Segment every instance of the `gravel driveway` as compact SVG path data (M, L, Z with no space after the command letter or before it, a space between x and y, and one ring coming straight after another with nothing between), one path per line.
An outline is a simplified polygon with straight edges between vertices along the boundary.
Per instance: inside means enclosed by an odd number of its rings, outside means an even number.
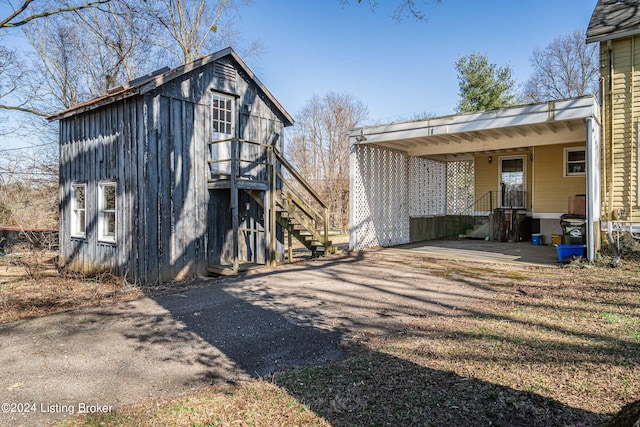
M464 309L473 299L491 298L490 293L469 283L452 282L444 276L426 275L419 262L406 262L406 257L382 250L357 256L336 256L288 265L242 277L213 279L198 287L177 294L144 298L110 307L74 311L0 325L0 402L2 406L0 425L46 425L81 410L98 412L146 398L180 393L196 387L264 375L293 365L316 364L340 357L343 345L355 336L394 334L401 331L406 317Z

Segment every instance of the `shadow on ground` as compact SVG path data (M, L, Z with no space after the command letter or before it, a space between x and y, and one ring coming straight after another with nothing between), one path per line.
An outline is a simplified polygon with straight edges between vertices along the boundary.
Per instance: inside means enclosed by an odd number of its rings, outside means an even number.
M160 297L155 300L170 313L172 318L186 327L182 342L187 347L191 342L191 333L194 333L211 345L221 351L249 376L260 377L281 369L299 365L321 364L339 357L343 354L339 347L340 332L333 330L325 330L306 325L293 323L275 311L268 310L243 300L231 294L219 285L215 285L191 290L185 293ZM166 329L165 332L152 331L145 335L132 334L130 338L138 340L143 345L152 345L158 341L169 340L176 341L175 329ZM216 382L216 376L211 376L211 381Z
M605 416L570 407L552 399L475 379L462 377L452 372L431 369L394 356L359 348L349 358L337 361L325 367L297 368L276 374L273 381L335 426L371 425L436 426L476 426L485 425L519 427L573 426L577 427L594 426L603 421Z
M471 425L534 426L590 426L602 421L603 415L570 407L542 396L422 366L387 354L348 344L347 332L328 325L317 311L288 307L285 312L259 306L259 296L236 292L242 278L187 291L181 294L156 297L156 302L169 312L172 319L182 325L182 331L167 327L165 332L153 331L148 334L131 334L129 338L144 346L169 341L185 346L193 345L193 334L220 351L248 376L267 378L287 390L294 397L335 426L368 425L440 425L461 426ZM207 377L200 379L213 383L229 378L217 372L216 360L201 360L211 368ZM166 356L180 359L180 350ZM140 325L142 329L149 330L149 325Z

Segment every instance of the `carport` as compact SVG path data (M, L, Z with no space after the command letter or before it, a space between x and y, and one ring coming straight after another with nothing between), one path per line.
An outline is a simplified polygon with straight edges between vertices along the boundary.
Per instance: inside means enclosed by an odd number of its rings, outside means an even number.
M529 219L549 244L552 233L560 233L560 217L567 212L568 198L578 194L586 194L585 209L588 259L593 261L599 241L600 201L600 132L599 106L593 96L518 106L476 113L456 115L353 129L350 134L350 250L361 250L374 246L392 246L459 235L461 231L455 228L455 218L488 216L497 209L505 209Z

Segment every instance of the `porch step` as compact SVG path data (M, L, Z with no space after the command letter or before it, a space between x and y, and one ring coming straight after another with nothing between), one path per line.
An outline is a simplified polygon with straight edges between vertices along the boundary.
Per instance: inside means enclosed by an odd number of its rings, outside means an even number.
M208 274L214 275L223 276L235 275L238 272L234 271L234 270L232 265L225 265L223 266L209 266L207 269Z
M223 276L229 276L237 274L239 272L244 272L266 267L264 264L259 264L247 262L241 262L238 267L238 271L234 271L233 265L229 264L225 265L212 265L208 266L207 271L208 275Z

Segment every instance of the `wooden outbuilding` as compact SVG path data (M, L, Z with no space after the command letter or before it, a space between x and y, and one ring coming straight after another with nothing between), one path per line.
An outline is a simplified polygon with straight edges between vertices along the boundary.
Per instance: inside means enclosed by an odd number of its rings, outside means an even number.
M87 273L109 271L137 283L150 284L180 279L193 274L235 273L245 265L272 265L285 256L285 235L291 248L291 237L296 237L314 252L330 250L326 226L326 205L282 155L284 128L293 124L292 117L230 47L174 69L163 69L110 90L107 94L73 107L50 118L59 121L60 165L60 264L66 268Z

